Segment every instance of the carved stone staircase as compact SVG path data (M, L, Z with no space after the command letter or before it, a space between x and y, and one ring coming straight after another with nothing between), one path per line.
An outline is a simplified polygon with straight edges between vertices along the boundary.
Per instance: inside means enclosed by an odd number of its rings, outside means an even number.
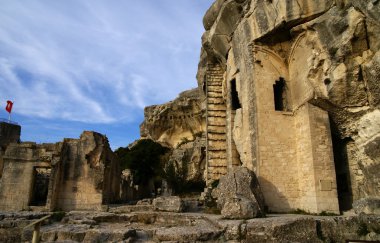
M226 150L227 145L226 136L226 104L223 98L222 81L223 83L223 70L219 65L209 64L206 76L207 82L207 86L206 90L207 94L207 156L207 181L211 181L216 180L227 173Z

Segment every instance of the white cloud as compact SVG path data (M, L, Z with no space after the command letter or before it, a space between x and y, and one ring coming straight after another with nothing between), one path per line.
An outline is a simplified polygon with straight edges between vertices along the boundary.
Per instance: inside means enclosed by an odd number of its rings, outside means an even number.
M204 10L211 4L211 0L199 2L192 0L174 1L170 0L140 1L57 1L14 1L3 2L0 8L0 102L9 99L15 100L17 104L15 111L24 116L80 121L90 123L108 123L132 120L136 111L140 111L144 106L167 101L175 97L181 90L196 86L195 75L200 48L200 38L202 30L201 19Z

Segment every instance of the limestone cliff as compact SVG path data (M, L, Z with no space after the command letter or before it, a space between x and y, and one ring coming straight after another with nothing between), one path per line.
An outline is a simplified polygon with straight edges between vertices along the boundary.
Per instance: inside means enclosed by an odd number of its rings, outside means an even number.
M329 140L330 125L323 112L328 112L331 126L334 157L340 203L351 201L370 196L380 196L380 53L380 2L371 0L292 0L288 1L276 0L216 0L207 12L203 20L206 31L202 37L202 48L197 77L199 88L206 91L205 96L216 95L217 99L210 99L208 106L213 109L218 105L218 115L208 115L207 121L208 127L216 119L227 122L225 129L216 130L206 136L222 134L220 138L208 142L208 147L218 144L228 149L217 158L228 158L225 167L242 164L262 175L266 174L265 166L279 158L299 159L299 166L304 166L306 160L311 156L314 160L314 169L321 168L321 173L332 167L326 163L318 165L316 158L323 160L331 153L329 142L321 143L323 139ZM209 176L214 179L220 174L226 174L221 160L215 160ZM284 87L272 108L274 87L282 82ZM284 190L271 184L279 183L280 187L283 182L265 181L264 190ZM304 151L306 145L302 142L311 140L311 145L319 143L306 157ZM277 141L271 141L269 130L285 142L275 147ZM291 135L292 124L286 125L292 116L297 120L293 135ZM309 188L302 192L289 192L290 197L313 190ZM334 183L335 176L332 170L327 179ZM306 121L311 123L308 129L302 129ZM272 151L273 158L269 158L268 150ZM217 153L209 153L209 160ZM295 196L296 200L303 200L301 196ZM282 124L276 117L283 119ZM321 184L324 179L317 179ZM328 149L319 155L323 149ZM287 171L293 170L288 166ZM271 146L264 147L266 143Z
M193 89L191 90L182 92L176 99L165 104L146 107L144 111L144 121L140 127L140 133L142 138L149 138L155 141L174 147L180 143L187 140L192 140L196 134L202 133L205 129L205 123L203 118L201 102L198 89Z
M142 138L149 138L155 141L170 147L172 150L167 163L175 165L176 169L179 171L184 164L186 167L187 180L192 181L200 181L204 180L203 176L206 162L205 153L205 125L204 97L198 89L193 89L181 93L176 99L165 104L146 107L144 113L145 119L140 128Z

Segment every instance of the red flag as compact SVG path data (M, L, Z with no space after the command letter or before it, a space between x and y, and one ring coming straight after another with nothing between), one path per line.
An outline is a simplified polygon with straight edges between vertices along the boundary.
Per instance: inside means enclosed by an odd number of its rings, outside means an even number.
M8 100L7 103L6 108L5 108L8 113L12 113L11 112L13 106L13 102Z

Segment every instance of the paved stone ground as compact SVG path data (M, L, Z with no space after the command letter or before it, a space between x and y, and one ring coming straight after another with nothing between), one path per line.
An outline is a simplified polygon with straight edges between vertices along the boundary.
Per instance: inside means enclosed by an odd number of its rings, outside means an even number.
M41 241L46 242L344 242L349 239L364 240L380 240L380 216L370 215L334 216L286 215L274 214L267 217L247 220L225 220L219 215L199 213L180 213L145 211L139 211L123 213L120 207L109 210L118 212L82 212L76 211L68 212L58 223L51 220L46 220L41 228ZM32 237L32 229L22 229L28 224L48 214L40 212L21 212L17 213L0 213L0 242L30 242Z

